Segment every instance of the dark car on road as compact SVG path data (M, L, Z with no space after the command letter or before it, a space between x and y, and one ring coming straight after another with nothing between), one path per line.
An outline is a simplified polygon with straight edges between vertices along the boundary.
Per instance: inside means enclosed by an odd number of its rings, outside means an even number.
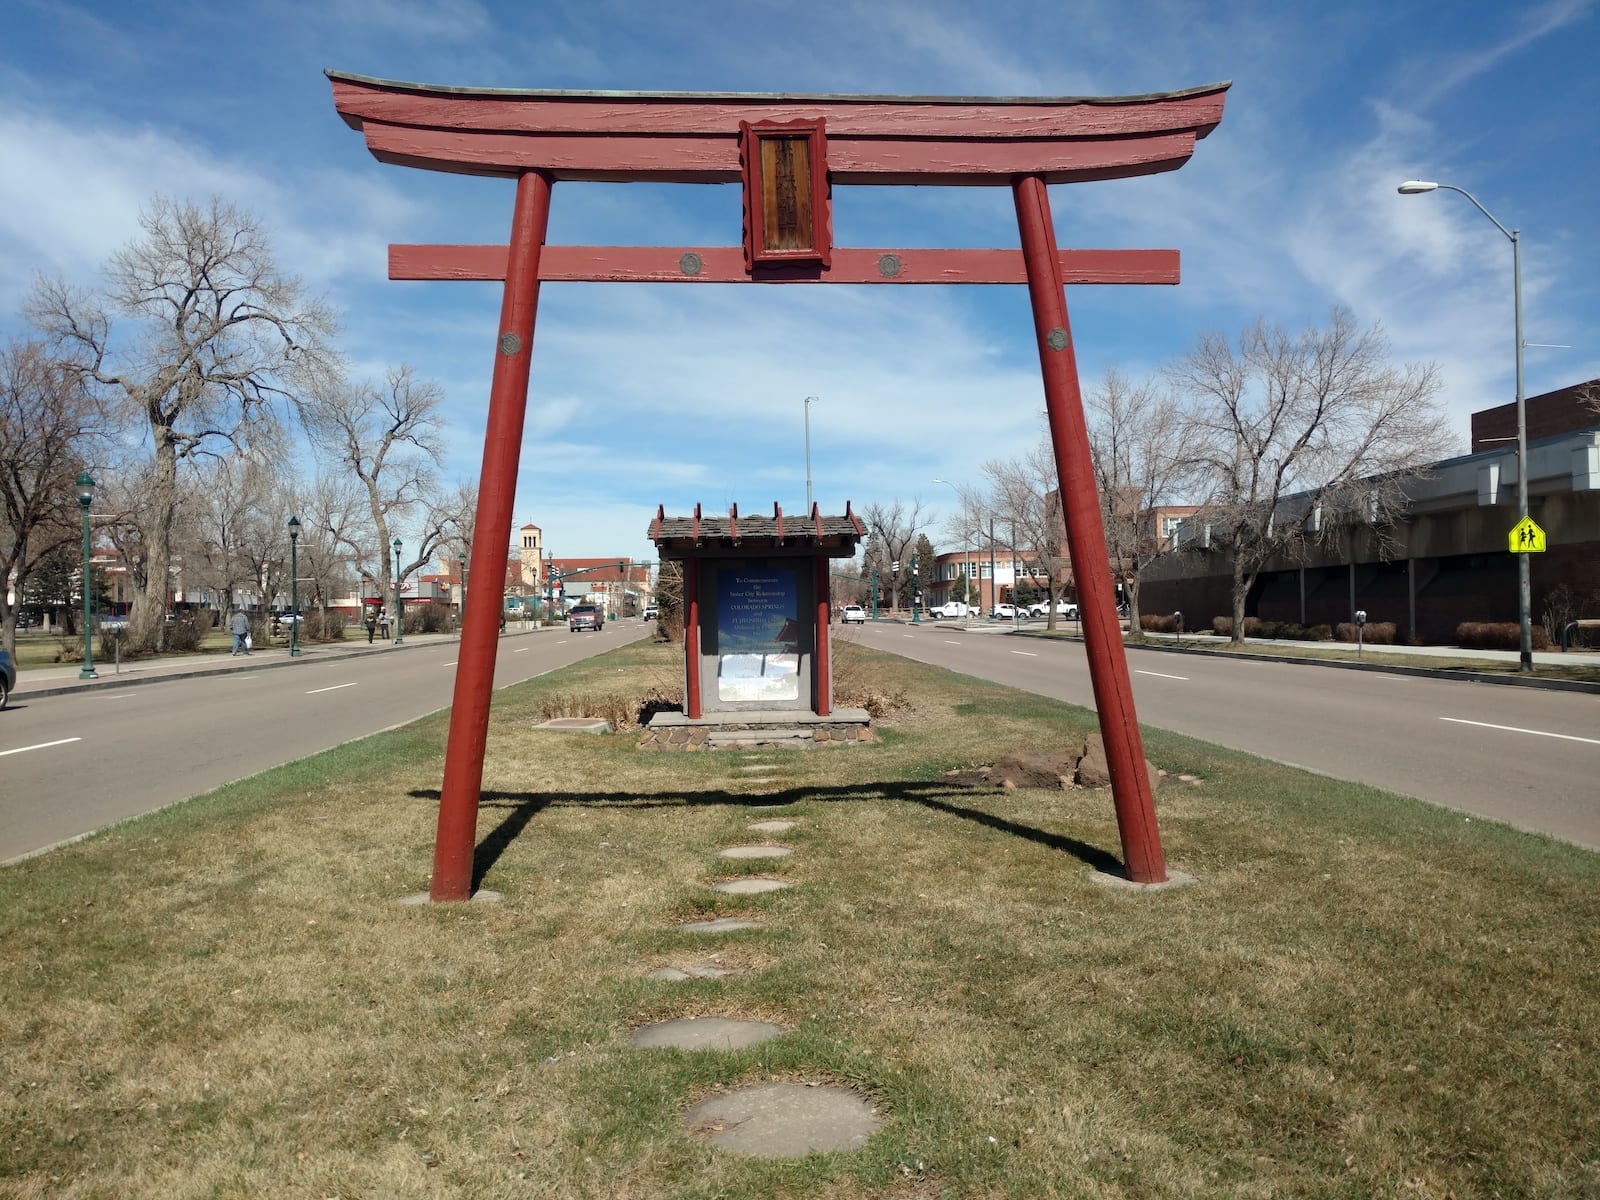
M569 631L588 630L598 632L603 630L604 614L600 607L592 604L580 604L573 607L568 613Z
M16 683L16 669L14 661L10 653L4 649L0 649L0 709L5 708Z

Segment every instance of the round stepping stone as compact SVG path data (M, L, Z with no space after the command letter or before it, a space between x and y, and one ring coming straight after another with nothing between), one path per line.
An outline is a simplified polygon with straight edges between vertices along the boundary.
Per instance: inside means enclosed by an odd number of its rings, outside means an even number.
M769 877L751 876L712 884L713 889L726 894L759 894L788 888L794 886L791 882Z
M793 852L792 848L784 846L758 845L740 845L726 848L718 851L718 856L730 859L749 859L788 856Z
M647 974L646 978L668 981L683 981L691 979L715 979L748 973L740 969L708 963L697 963L682 967L666 966L654 969Z
M773 1083L751 1087L706 1099L690 1108L683 1119L689 1131L730 1152L766 1158L798 1158L815 1151L845 1151L859 1149L884 1123L867 1101L853 1091L835 1086L809 1086L793 1083Z
M682 930L691 932L718 933L749 929L757 929L765 927L763 922L746 920L730 917L692 921L680 923L677 927Z
M770 1023L714 1017L702 1017L671 1020L645 1026L634 1031L631 1037L632 1045L641 1048L675 1048L689 1050L736 1050L780 1036L784 1032L781 1027Z
M772 834L778 834L785 833L800 823L796 820L784 819L773 819L750 823L746 828L756 832Z

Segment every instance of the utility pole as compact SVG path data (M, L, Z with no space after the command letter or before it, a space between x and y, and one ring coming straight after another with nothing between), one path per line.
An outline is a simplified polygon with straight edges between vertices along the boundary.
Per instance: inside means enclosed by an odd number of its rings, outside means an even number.
M813 507L812 481L809 428L809 408L812 403L817 402L818 398L814 396L807 396L804 401L805 456L806 476L806 510L808 517Z

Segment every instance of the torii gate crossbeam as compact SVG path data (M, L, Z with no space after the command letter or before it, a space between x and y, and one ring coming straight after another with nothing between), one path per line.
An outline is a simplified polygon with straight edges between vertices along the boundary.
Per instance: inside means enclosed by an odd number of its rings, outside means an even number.
M525 91L436 87L329 72L336 109L381 161L439 171L514 178L517 186L508 246L390 246L390 278L505 281L470 570L476 578L505 578L540 281L834 283L1024 283L1028 285L1071 558L1078 565L1108 561L1064 294L1065 283L1177 283L1178 254L1163 250L1059 250L1055 241L1046 186L1177 170L1221 119L1227 84L1134 97L982 98ZM545 247L552 185L563 180L743 183L746 207L742 247ZM1009 186L1016 202L1021 248L963 250L834 248L831 235L832 187L850 185ZM1162 882L1166 872L1109 573L1090 568L1079 579L1085 639L1127 874L1136 883ZM447 751L430 896L437 902L469 899L498 628L494 590L478 588L468 597Z

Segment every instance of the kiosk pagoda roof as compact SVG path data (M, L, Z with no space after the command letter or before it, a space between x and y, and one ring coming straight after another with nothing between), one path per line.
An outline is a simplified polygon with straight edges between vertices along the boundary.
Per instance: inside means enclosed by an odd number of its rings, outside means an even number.
M866 530L847 502L844 515L823 516L815 503L807 515L786 515L776 502L771 515L739 515L737 503L724 515L706 516L698 503L690 516L668 516L660 505L648 533L663 559L680 559L738 551L756 554L777 551L814 554L823 553L830 557L853 557L858 543L866 537Z

